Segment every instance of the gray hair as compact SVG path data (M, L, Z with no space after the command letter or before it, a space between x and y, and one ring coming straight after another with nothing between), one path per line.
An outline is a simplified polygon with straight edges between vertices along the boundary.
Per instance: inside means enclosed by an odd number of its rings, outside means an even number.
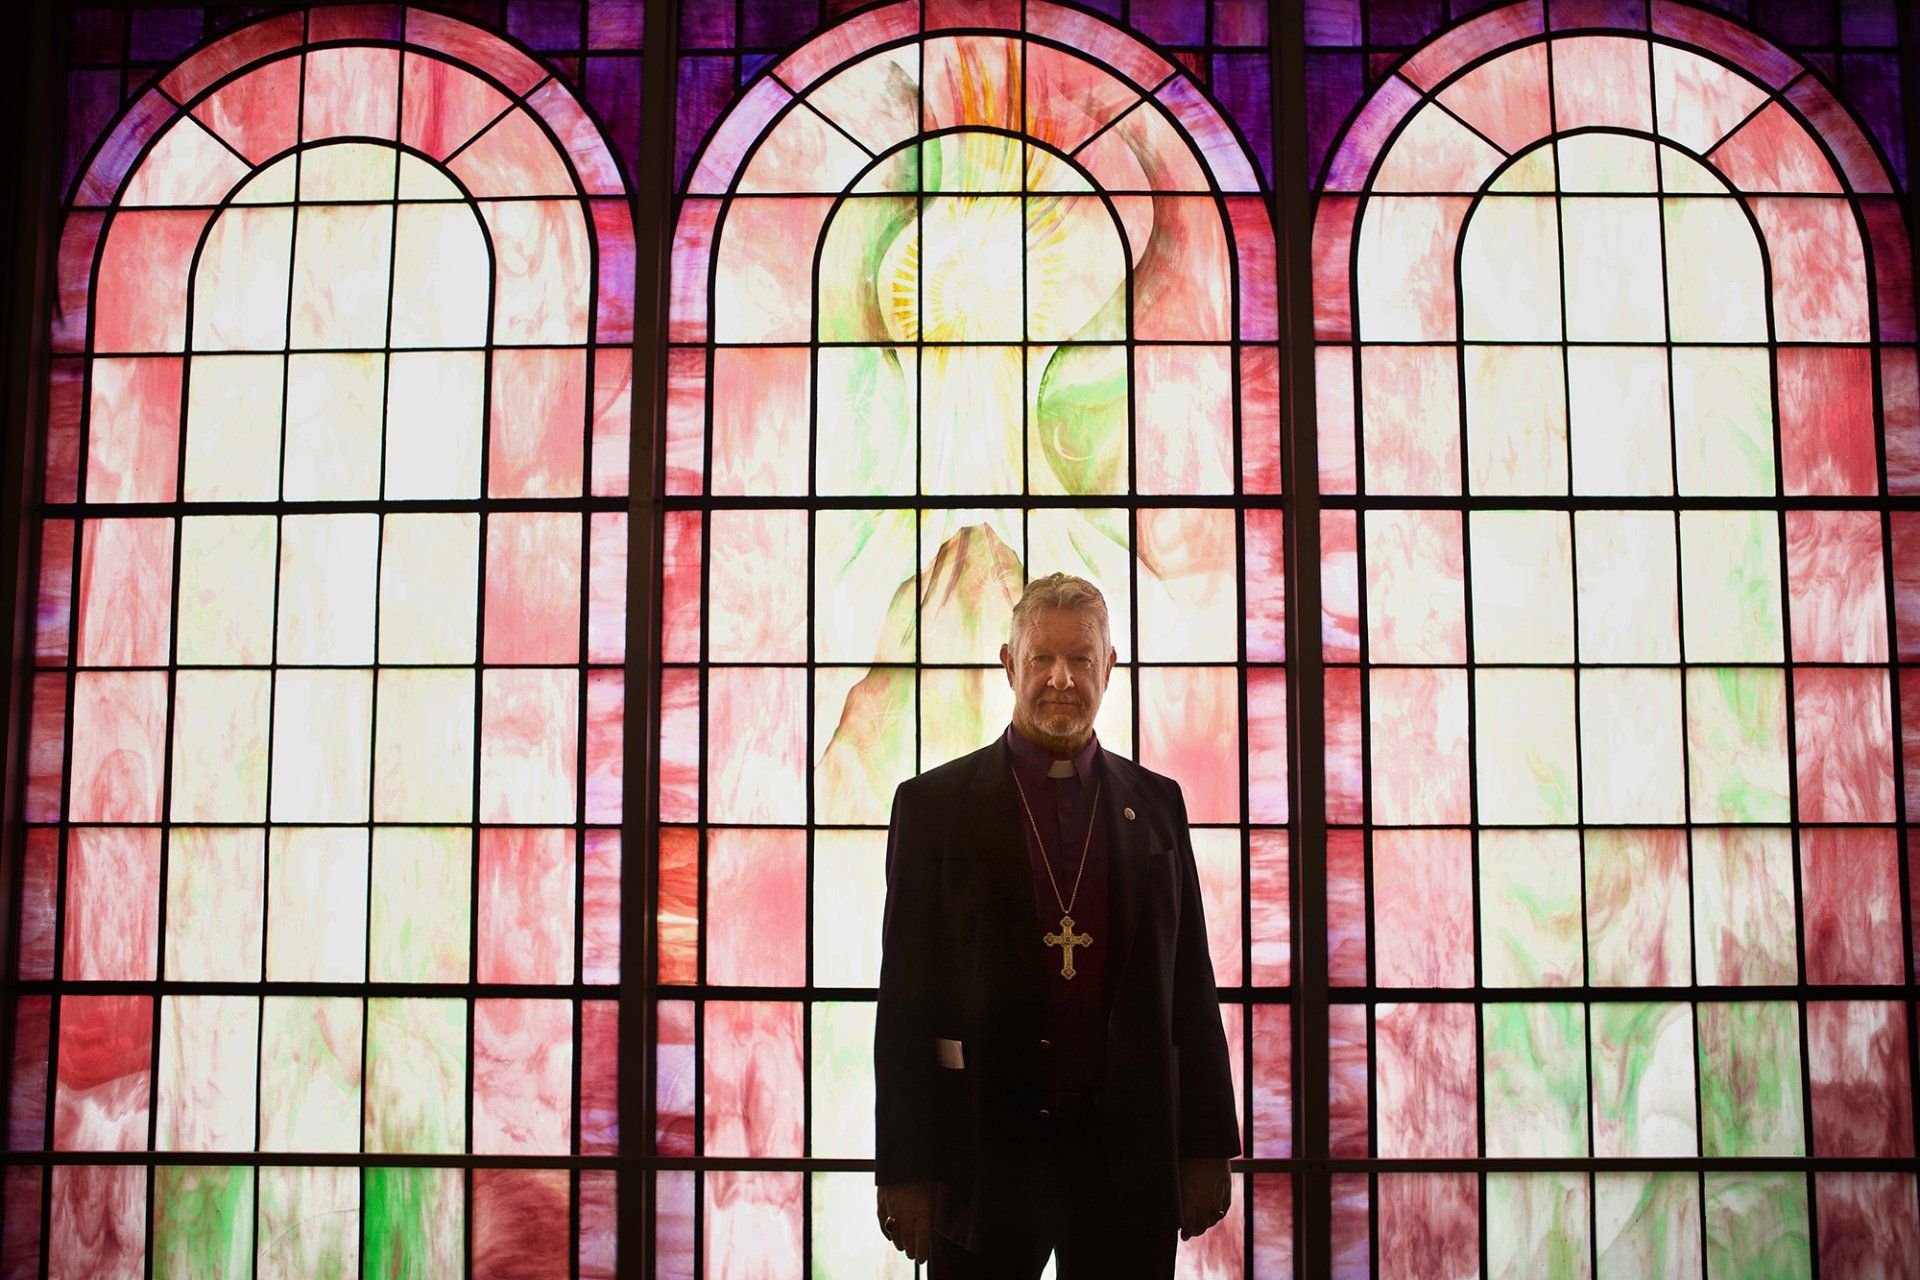
M1064 573L1054 573L1029 582L1012 611L1008 644L1016 650L1029 619L1037 612L1054 610L1087 612L1093 615L1098 625L1103 650L1111 650L1109 615L1104 596L1094 584L1084 578Z

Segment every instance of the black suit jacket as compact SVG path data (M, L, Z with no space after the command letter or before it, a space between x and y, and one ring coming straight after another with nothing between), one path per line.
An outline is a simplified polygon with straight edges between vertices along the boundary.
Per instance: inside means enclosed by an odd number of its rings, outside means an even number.
M1039 943L1028 854L1014 817L1006 746L996 742L900 785L894 798L887 856L887 893L875 1037L877 1183L935 1181L935 1228L968 1248L985 1250L1030 1229L1037 1144L1045 1139L1045 950ZM1232 1157L1240 1148L1229 1065L1183 796L1177 783L1103 748L1101 817L1110 835L1110 1009L1104 1083L1102 1149L1081 1154L1090 1170L1104 1163L1121 1194L1143 1221L1180 1222L1179 1160L1183 1156ZM963 1065L941 1066L935 1044L940 1038L961 1042Z

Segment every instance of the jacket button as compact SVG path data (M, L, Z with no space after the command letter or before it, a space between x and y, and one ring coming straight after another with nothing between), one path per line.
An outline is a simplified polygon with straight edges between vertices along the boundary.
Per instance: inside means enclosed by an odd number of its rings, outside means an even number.
M1043 1108L1038 1111L1038 1117L1043 1120L1049 1119L1051 1114L1049 1110L1045 1108Z
M1040 1049L1045 1050L1051 1050L1052 1046L1052 1042L1047 1039L1041 1039L1039 1042Z

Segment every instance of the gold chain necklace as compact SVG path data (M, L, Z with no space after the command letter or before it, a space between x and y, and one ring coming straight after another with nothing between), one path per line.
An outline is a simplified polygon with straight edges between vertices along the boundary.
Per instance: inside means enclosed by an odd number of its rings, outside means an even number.
M1062 978L1070 980L1078 973L1072 959L1075 948L1089 947L1094 941L1088 933L1077 932L1071 914L1088 856L1092 831L1097 820L1101 781L1097 779L1089 822L1081 856L1071 892L1066 899L1062 900L1046 846L1019 778L1017 769L1012 769L1013 777L1025 811L1038 843L1050 884L1062 913L1059 930L1043 935L1043 943L1048 947L1060 947L1063 952Z

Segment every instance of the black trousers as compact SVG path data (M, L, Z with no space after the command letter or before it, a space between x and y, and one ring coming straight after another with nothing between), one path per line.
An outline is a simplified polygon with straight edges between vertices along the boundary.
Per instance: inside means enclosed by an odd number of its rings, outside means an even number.
M1037 1232L1031 1237L990 1255L968 1250L936 1232L933 1237L927 1280L1038 1280L1050 1255L1055 1256L1057 1280L1172 1280L1178 1239L1177 1228L1143 1224L1118 1205L1105 1160L1099 1156L1098 1111L1056 1109L1036 1180L1041 1189ZM1083 1153L1080 1159L1058 1156L1058 1152Z

